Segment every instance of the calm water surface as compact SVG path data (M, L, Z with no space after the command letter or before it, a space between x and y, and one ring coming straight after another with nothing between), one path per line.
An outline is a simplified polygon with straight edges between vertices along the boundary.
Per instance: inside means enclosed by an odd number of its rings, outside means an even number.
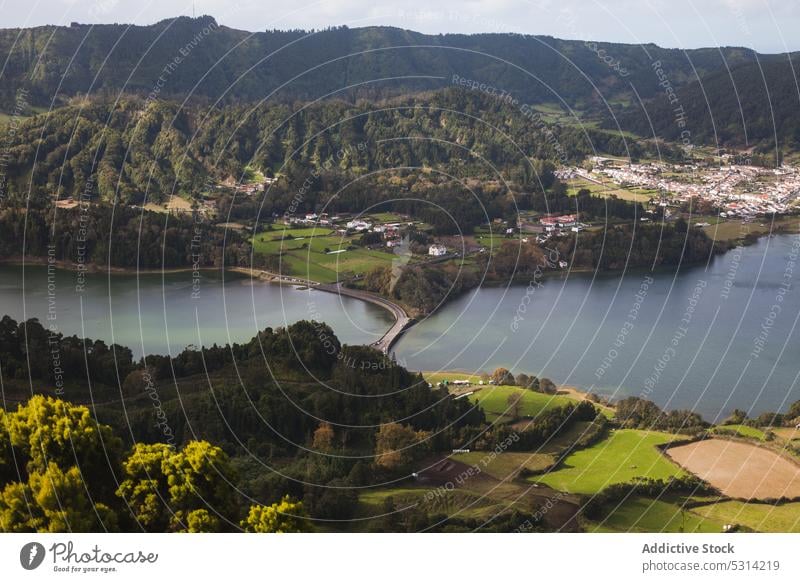
M682 269L678 274L667 271L596 276L574 274L544 281L542 286L477 289L451 302L403 336L394 349L399 362L415 370L490 371L498 366L541 376L616 398L638 394L669 408L693 408L712 421L738 407L756 413L783 408L800 397L800 298L798 253L800 237L780 235L728 253L705 265ZM76 292L74 272L57 270L51 301L45 267L25 267L24 292L22 266L0 266L0 312L18 319L36 317L45 322L52 304L60 331L129 346L135 353L177 353L188 345L207 345L249 340L260 329L287 325L302 319L325 320L345 343L369 343L379 338L393 322L389 313L373 305L326 293L268 284L235 274L203 273L197 294L190 273L131 275L90 274L84 291Z
M190 273L125 275L99 273L88 274L84 291L76 291L76 273L66 270L56 270L50 298L46 267L26 267L24 279L22 266L0 266L0 315L9 315L18 321L36 316L45 324L52 305L56 317L54 321L62 333L100 339L130 347L136 355L178 353L190 344L197 346L247 341L266 327L284 326L303 319L323 320L331 325L342 342L353 344L370 343L379 339L394 321L388 312L374 305L324 292L304 290L252 280L248 277L230 273L204 272L196 286Z
M707 266L685 268L679 272L634 273L612 276L571 275L561 279L547 279L541 287L481 288L461 297L409 331L394 348L398 360L415 370L490 370L499 366L547 377L613 397L641 395L670 408L693 408L711 421L737 407L756 413L784 408L800 397L800 330L797 325L800 314L800 237L779 235L717 257Z

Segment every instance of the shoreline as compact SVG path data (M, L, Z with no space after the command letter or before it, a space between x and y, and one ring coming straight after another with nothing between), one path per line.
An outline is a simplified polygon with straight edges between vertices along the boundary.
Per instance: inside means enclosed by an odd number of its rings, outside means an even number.
M299 290L315 290L353 298L383 308L393 316L395 321L378 341L367 345L388 354L405 333L418 322L418 317L411 314L407 308L391 298L358 289L347 287L340 283L321 283L300 277L278 274L261 268L232 266L226 267L204 267L142 268L101 266L95 263L80 264L63 260L53 260L48 257L18 257L0 258L0 265L43 267L53 266L57 269L96 274L103 273L122 276L211 272L234 273L273 284L293 286ZM610 269L602 270L586 267L543 271L538 275L542 280L553 279L565 280L572 275L583 276L623 276L630 273L650 271L645 267L633 267L625 269ZM723 255L740 246L748 246L765 237L797 234L787 229L776 232L770 232L729 241L727 248L715 255ZM466 293L485 287L490 288L520 286L530 283L531 276L516 276L507 281L483 281L481 285L462 291ZM691 267L697 263L685 263L673 268ZM663 266L654 270L670 270L674 266ZM582 394L588 394L575 387L566 387Z
M405 331L417 321L408 312L405 307L387 298L361 290L348 288L338 284L321 283L302 278L278 274L263 269L244 267L228 267L224 268L208 267L181 267L166 269L137 269L126 267L105 267L92 263L81 266L72 262L61 260L52 260L47 257L33 257L27 258L14 257L0 260L0 265L46 267L52 266L60 270L91 273L103 273L122 276L187 273L216 271L240 274L272 284L293 286L299 290L315 290L352 298L383 308L391 314L395 320L380 339L369 345L387 354L391 348Z

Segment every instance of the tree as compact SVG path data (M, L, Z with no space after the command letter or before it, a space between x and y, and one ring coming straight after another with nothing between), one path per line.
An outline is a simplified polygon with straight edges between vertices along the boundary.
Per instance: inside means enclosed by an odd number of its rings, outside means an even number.
M55 463L50 463L43 472L35 472L31 474L28 483L13 482L8 484L0 494L0 530L7 532L38 532L42 533L114 531L118 529L117 517L109 507L102 503L94 503L87 495L87 489L81 474L77 467L72 467L63 472Z
M508 412L514 420L518 419L521 415L524 393L516 391L508 395L507 402L507 408Z
M325 422L321 422L319 426L314 433L312 447L318 451L327 452L333 449L334 431L330 423Z
M492 375L493 380L496 385L514 385L515 381L514 377L509 370L505 368L500 367L495 369Z
M723 421L722 425L739 424L744 423L747 419L747 412L740 409L734 409L730 416Z
M539 387L541 392L547 394L556 394L557 390L556 384L547 378L542 378L539 382Z
M268 506L260 505L251 505L247 518L241 521L241 526L246 532L263 533L298 533L307 530L304 511L302 502L296 501L286 495L281 501Z
M519 373L516 378L516 385L524 388L533 390L538 391L540 387L539 383L539 379L535 376L530 376L523 373Z
M422 447L417 445L429 435L423 431L415 432L413 428L396 423L382 424L376 438L375 461L376 465L387 470L396 470L408 464L419 454Z
M219 448L205 441L191 441L180 451L167 444L137 444L123 464L123 480L116 494L130 506L136 520L148 531L156 532L171 531L190 531L194 528L214 527L214 531L227 530L231 524L236 522L236 505L233 493L234 473L228 456ZM203 528L196 531L211 531ZM196 513L201 510L208 514Z
M114 435L110 427L99 423L94 419L87 407L74 405L54 398L36 395L12 413L4 412L0 418L0 484L14 481L31 487L34 476L54 471L52 464L65 474L74 469L83 477L83 495L88 496L95 502L114 503L115 476L122 454L122 441Z

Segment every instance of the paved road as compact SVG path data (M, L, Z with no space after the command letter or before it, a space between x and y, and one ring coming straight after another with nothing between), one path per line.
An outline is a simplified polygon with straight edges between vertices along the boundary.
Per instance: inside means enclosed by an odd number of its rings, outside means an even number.
M391 327L378 341L374 342L371 346L382 351L384 353L388 353L393 344L400 336L413 322L403 307L381 296L368 292L345 287L340 284L333 284L329 285L322 284L314 286L316 289L323 290L345 296L356 298L382 307L390 312L395 318L395 322Z

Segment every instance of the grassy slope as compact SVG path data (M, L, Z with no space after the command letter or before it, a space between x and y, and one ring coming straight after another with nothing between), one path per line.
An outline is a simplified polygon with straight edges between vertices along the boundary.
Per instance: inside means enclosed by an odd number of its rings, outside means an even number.
M637 497L632 497L618 506L613 506L610 513L605 519L592 523L586 523L585 527L588 532L651 532L720 533L725 522L712 518L703 516L682 507L681 503Z
M735 432L738 436L760 440L764 441L766 437L765 432L757 428L746 425L723 425L721 426L717 426L712 429L712 432L727 431Z
M522 394L522 399L521 415L534 417L544 411L564 406L575 401L565 396L543 394L512 386L484 386L482 389L469 397L471 402L478 404L483 408L489 421L499 420L508 409L508 397L513 394ZM507 420L512 420L508 417L502 417Z
M779 505L774 505L736 501L725 501L694 508L693 511L700 515L708 517L726 523L743 525L754 530L764 532L793 533L800 533L800 503L796 502Z
M365 272L376 266L390 266L395 255L387 252L362 248L346 250L357 237L353 236L349 237L333 233L332 229L309 227L305 228L273 230L261 233L252 238L255 254L275 254L284 253L282 259L284 264L283 271L288 275L306 278L320 282L335 282L341 274L347 275ZM325 249L332 251L344 250L345 252L333 254L326 253ZM293 238L284 238L290 234Z
M495 455L491 452L480 451L453 455L452 459L475 467L497 479L502 480L513 478L520 469L524 468L534 471L542 471L553 465L555 457L549 454L521 452L505 452Z
M623 429L613 431L609 437L588 448L576 452L568 456L558 470L530 479L569 493L595 493L612 484L627 482L639 477L645 477L661 479L684 474L682 470L667 459L654 447L675 440L675 436L664 433L638 430Z

